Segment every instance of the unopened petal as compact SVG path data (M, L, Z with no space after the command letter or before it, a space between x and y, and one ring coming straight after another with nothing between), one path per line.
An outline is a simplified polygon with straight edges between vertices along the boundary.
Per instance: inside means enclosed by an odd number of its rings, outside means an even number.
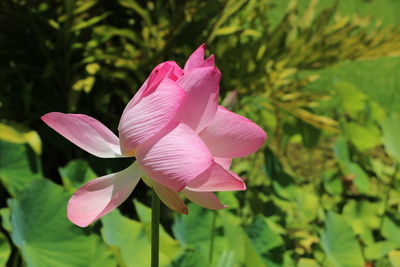
M122 116L123 117L125 112L131 108L139 102L143 96L149 94L160 84L163 79L167 78L175 81L183 75L183 70L173 61L167 61L161 63L155 67L152 71L149 76L128 104L125 109Z
M67 214L70 221L81 227L85 227L101 217L105 215L117 207L128 198L139 181L141 173L136 164L136 162L126 169L120 172L104 176L93 180L87 183L77 190L69 200Z
M125 111L121 119L119 127L119 133L121 145L121 149L124 154L131 154L131 152L135 150L138 145L144 143L158 134L162 134L169 131L177 125L176 121L174 120L186 98L186 94L184 90L172 80L168 79L164 79L152 93L143 95L139 102Z
M185 189L181 191L185 197L194 203L206 208L215 210L224 209L226 206L220 202L218 198L214 193L210 192L197 192L186 189Z
M242 179L238 175L231 171L227 170L216 162L213 162L212 166L205 172L192 181L186 188L192 191L201 192L207 192L230 191L234 191L245 190L246 186Z
M206 67L204 68L197 68L181 77L177 82L187 93L187 99L180 118L180 121L186 124L198 133L207 126L213 120L218 108L219 84L221 77L220 71L215 67Z
M232 112L221 106L219 106L216 114L211 124L199 134L210 150L215 157L228 157L232 158L245 156L255 152L265 143L266 135L263 129L262 129L256 124L250 120L242 116Z
M212 55L206 59L201 63L200 67L210 67L215 66L215 57L212 53Z
M185 64L184 69L183 69L185 73L190 71L194 69L199 67L203 62L204 61L205 49L206 48L205 44L203 44L195 50L188 59L186 63Z
M84 150L98 157L107 158L120 157L121 153L119 145L119 139L114 133L96 119L82 114L67 114L56 112L52 112L40 117L45 123L67 139Z
M179 124L175 129L153 143L139 146L137 155L137 159L140 165L151 179L170 188L175 191L180 191L195 178L209 168L212 162L212 156L206 146L198 136L191 128L184 124Z

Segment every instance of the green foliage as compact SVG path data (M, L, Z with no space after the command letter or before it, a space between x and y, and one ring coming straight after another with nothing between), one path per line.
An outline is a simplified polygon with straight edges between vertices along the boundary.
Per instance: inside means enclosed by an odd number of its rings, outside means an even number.
M134 0L100 1L96 0L38 1L13 0L0 2L0 163L0 266L150 266L150 219L149 198L141 184L133 191L134 202L128 201L93 225L83 230L71 224L66 217L66 205L71 194L89 180L124 169L131 161L96 159L77 148L43 125L39 116L51 111L84 113L98 118L114 131L124 107L144 81L153 67L165 60L176 60L182 67L188 54L205 41L223 75L221 86L221 103L261 125L269 136L266 146L254 155L232 161L232 169L246 180L246 192L219 192L218 197L229 208L215 212L189 203L189 215L174 214L166 208L162 210L160 265L173 267L204 266L216 267L261 266L399 266L400 199L399 86L400 25L397 1L273 0L242 0L138 1ZM211 251L211 235L214 239Z
M65 167L60 167L59 170L62 181L65 188L72 193L76 191L80 186L89 181L97 177L97 176L86 161L80 160L70 161Z
M0 234L0 264L1 266L5 266L11 253L11 249L8 241L6 237L1 233Z
M65 211L68 197L64 189L43 178L42 180L33 181L17 198L9 201L9 205L11 210L11 237L14 243L21 251L22 256L29 266L101 266L115 266L115 263L105 245L99 242L99 238L94 235L87 236L83 234L83 231L75 227L67 220Z
M144 221L140 222L129 219L123 216L118 211L114 211L102 219L103 226L101 230L102 237L107 244L113 248L114 255L118 260L119 264L123 266L150 266L150 225L149 216L145 215ZM179 249L179 244L173 239L161 228L160 239L160 262L161 266L167 266L176 255ZM135 203L135 206L141 210L142 215L150 211L148 208L139 203Z
M27 183L34 179L41 178L40 169L40 161L32 151L25 145L11 143L0 140L0 179L4 186L11 195L15 195L21 191Z
M395 113L393 113L384 121L382 125L384 134L383 137L383 141L387 151L390 154L397 160L400 160L400 143L399 139L397 135L398 131L400 128L400 118L399 114Z
M321 234L321 245L327 256L328 262L334 266L363 266L364 264L363 256L361 252L361 249L350 227L345 220L338 215L330 211L327 215L325 228Z

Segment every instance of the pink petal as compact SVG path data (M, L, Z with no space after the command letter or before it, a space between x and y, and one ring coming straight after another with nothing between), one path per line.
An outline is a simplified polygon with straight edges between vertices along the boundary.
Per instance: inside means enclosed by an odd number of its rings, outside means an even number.
M215 194L211 192L197 192L186 189L185 189L181 191L185 197L194 203L206 208L216 210L222 209L226 207L227 206L223 205Z
M184 90L173 81L165 78L151 94L144 93L139 102L124 111L119 126L119 133L121 145L121 149L124 154L130 155L134 155L136 147L154 137L158 134L162 134L169 131L175 127L177 123L174 119L179 112L180 114L180 109L186 98L186 94Z
M200 67L210 67L215 66L215 57L212 53L212 55L206 59L201 63Z
M149 177L157 182L166 186L175 191L180 191L195 178L209 168L212 162L212 156L207 148L199 137L191 128L184 124L179 124L176 128L152 144L148 144L139 146L137 156L138 161Z
M203 192L226 191L232 191L245 190L246 186L242 179L238 175L231 171L227 170L223 167L217 163L213 162L212 166L205 172L199 176L189 184L185 188L192 191Z
M81 227L85 227L114 209L127 199L139 181L141 173L136 164L135 163L126 169L120 172L104 176L93 180L87 183L77 190L69 200L67 214L70 221Z
M73 143L86 151L98 157L106 158L121 157L121 152L119 146L119 141L117 136L105 126L94 118L81 114L67 114L56 112L50 112L41 117L41 118L45 123L60 134Z
M183 75L183 70L173 61L169 61L158 64L152 71L148 78L141 87L130 102L129 102L124 111L122 116L124 116L124 113L128 110L133 106L137 104L144 95L147 95L154 91L163 79L167 78L175 81Z
M214 161L226 169L229 170L230 166L231 166L232 160L231 158L226 158L214 157Z
M215 157L227 157L232 158L245 156L255 152L263 145L266 139L266 134L259 126L250 120L242 116L232 112L219 105L218 110L212 123L199 134L210 150Z
M185 73L190 71L196 68L200 67L204 60L205 50L205 44L202 44L201 46L196 49L188 59L186 63L185 62L184 71Z
M220 71L215 67L207 67L203 68L199 68L195 69L181 77L177 82L186 91L188 95L185 106L183 109L182 115L179 119L197 132L199 132L211 123L217 111L218 107L219 84L221 76Z
M179 213L184 214L188 214L188 210L187 207L182 199L177 192L174 191L165 186L153 181L152 185L157 194L163 203L172 210Z

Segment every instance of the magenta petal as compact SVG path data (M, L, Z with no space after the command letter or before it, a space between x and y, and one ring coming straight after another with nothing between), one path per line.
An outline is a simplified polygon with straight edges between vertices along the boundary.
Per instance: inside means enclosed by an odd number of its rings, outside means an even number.
M119 146L119 139L114 133L101 123L94 118L81 114L67 114L56 112L52 112L40 117L45 123L67 139L84 150L98 157L106 158L121 157L121 152Z
M182 199L177 192L174 191L165 186L153 181L152 184L153 188L163 203L172 210L179 213L184 214L188 214L188 210L187 207Z
M199 135L207 145L212 153L216 157L227 157L232 158L245 156L255 152L263 145L266 139L266 134L259 126L250 120L242 116L232 112L221 106L219 106L213 121Z
M197 68L181 77L177 82L187 93L187 99L181 115L180 120L189 126L198 133L207 126L213 120L218 108L219 84L221 76L220 71L215 67L207 67L203 68Z
M85 227L114 209L127 199L139 181L141 174L135 163L126 169L120 172L104 176L93 180L87 183L77 190L69 200L67 214L70 221L81 227Z
M227 170L223 167L217 163L213 162L212 166L205 172L199 176L186 186L186 188L192 191L203 192L228 191L234 191L245 190L246 186L242 179L238 175L231 171Z
M215 66L215 57L216 56L212 55L206 59L201 63L200 67L210 67Z
M186 98L186 94L184 90L173 81L165 78L151 94L144 93L142 97L138 103L125 110L122 116L119 126L119 133L121 145L121 149L124 154L134 155L136 147L158 134L162 134L174 128L177 124L174 119L179 111Z
M140 165L147 174L147 176L157 182L166 186L175 191L180 191L195 178L209 168L212 162L212 156L206 146L198 136L191 128L184 124L179 124L176 128L158 140L151 144L142 145L138 147L137 159Z
M184 67L184 72L186 73L196 68L200 67L204 60L205 50L205 44L203 44L195 50L188 59Z
M223 205L215 194L211 192L197 192L186 189L185 189L181 191L185 197L194 203L206 208L216 210L222 209L226 207L227 206Z

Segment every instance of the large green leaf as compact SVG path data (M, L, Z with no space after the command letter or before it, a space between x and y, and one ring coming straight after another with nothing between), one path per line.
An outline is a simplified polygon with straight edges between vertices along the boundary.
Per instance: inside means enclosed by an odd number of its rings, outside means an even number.
M362 168L357 164L355 163L351 163L348 167L349 174L354 175L354 179L353 181L356 187L360 193L364 193L365 194L369 192L369 178Z
M101 229L102 236L105 242L116 249L114 252L119 259L120 263L129 266L150 266L150 256L151 246L146 224L130 219L120 214L119 210L115 210L102 218L103 227ZM175 240L170 237L166 237L165 231L161 229L160 242L160 266L166 266L171 263L171 260L176 253L178 248ZM166 251L172 253L170 254L165 253ZM165 247L170 245L173 247Z
M66 217L66 206L68 199L68 194L60 187L45 179L33 181L16 199L9 200L9 204L11 211L11 218L12 230L11 235L13 243L20 249L24 260L28 266L33 267L58 266L62 267L73 266L92 266L93 262L97 262L97 266L114 266L117 264L104 245L100 243L98 237L92 235L86 236L81 229L73 225Z
M27 183L34 179L41 178L40 169L40 164L38 159L35 154L27 145L11 143L0 140L0 181L2 182L9 193L14 196L22 190Z
M381 232L384 237L389 240L395 243L396 243L397 246L400 247L400 234L399 236L400 230L400 226L393 221L390 217L386 216L383 219Z
M187 246L193 246L198 245L203 242L209 242L211 234L211 230L212 222L213 211L205 209L197 205L190 204L188 205L189 211L189 215L177 215L172 228L174 235L181 244ZM201 223L198 221L201 220Z
M300 258L297 264L297 267L318 267L320 266L314 259L306 258Z
M361 92L358 88L351 84L347 82L341 81L342 82L337 82L335 86L337 91L337 93L340 99L345 112L351 116L356 117L358 112L359 112L365 109L366 102L367 96Z
M320 78L315 82L309 85L311 88L320 92L332 88L336 87L337 81L345 81L358 88L371 99L377 102L388 112L397 111L395 112L400 112L400 107L398 104L400 100L400 94L398 94L398 86L400 79L400 57L387 57L370 60L360 61L347 61L328 68L322 68L318 71L316 73L320 74ZM383 5L381 7L386 8L391 7L394 3L398 4L398 1L388 0L391 4ZM342 1L347 3L356 1ZM372 1L378 3L380 2Z
M0 266L5 266L11 253L11 249L7 239L0 231Z
M338 136L335 144L333 148L334 153L335 157L339 162L342 171L347 172L347 169L351 162L350 154L346 140L343 136Z
M261 215L257 215L253 220L251 224L246 227L245 230L251 241L254 247L260 255L266 253L272 249L283 245L283 240L280 235L274 232L268 225L265 218Z
M9 232L11 232L11 226L10 213L10 209L8 208L3 208L1 209L0 210L0 216L2 220L2 227Z
M381 143L381 135L379 130L374 124L368 125L362 125L354 122L350 122L345 124L346 133L350 140L356 147L358 150L363 151L374 148Z
M343 216L352 227L353 231L357 234L364 234L369 231L375 229L379 227L380 220L377 213L379 204L366 201L357 201L351 200L343 207Z
M393 250L389 252L389 258L390 262L393 267L397 267L400 266L400 250Z
M187 250L195 251L196 255L195 258L204 258L200 262L208 261L210 253L210 243L211 241L213 220L215 220L214 237L214 241L212 263L213 267L219 260L219 256L230 251L227 247L226 240L221 234L219 230L221 223L221 213L218 211L214 211L206 209L194 204L188 203L189 215L181 215L183 214L176 215L172 228L174 235L181 244L186 247Z
M333 195L338 195L342 194L343 190L343 184L340 175L337 171L338 170L330 169L326 171L325 171L321 174L325 190L330 194Z
M394 242L390 241L379 241L381 242L376 242L370 245L365 248L364 253L367 259L372 260L377 260L384 257L388 254L388 252L396 248L396 244Z
M358 243L350 226L341 216L332 212L328 212L326 219L326 224L324 229L321 234L321 245L326 255L329 262L335 266L339 267L364 266L364 261L359 243Z
M96 178L97 176L86 161L82 160L75 160L70 162L64 167L60 167L59 170L63 183L67 190L72 193L76 191L80 186L92 179Z
M400 139L398 135L398 134L400 130L400 117L399 113L392 113L384 120L382 124L383 134L383 141L386 149L389 154L399 161L400 161Z
M102 218L103 227L101 229L101 233L104 240L110 246L117 248L117 255L120 255L120 261L127 266L150 266L150 243L148 240L145 229L141 223L130 219L121 215L119 211L115 210ZM161 262L165 264L165 258L161 256Z
M223 224L225 237L227 241L227 246L233 251L234 255L235 262L241 266L245 266L250 267L256 266L261 267L266 266L267 259L263 259L244 230L240 227L240 220L232 214L228 212L221 212L221 217Z
M170 267L185 267L189 266L194 267L203 267L205 262L208 262L208 257L207 253L203 247L196 247L196 249L188 249L182 252L177 258L173 260L169 266Z

